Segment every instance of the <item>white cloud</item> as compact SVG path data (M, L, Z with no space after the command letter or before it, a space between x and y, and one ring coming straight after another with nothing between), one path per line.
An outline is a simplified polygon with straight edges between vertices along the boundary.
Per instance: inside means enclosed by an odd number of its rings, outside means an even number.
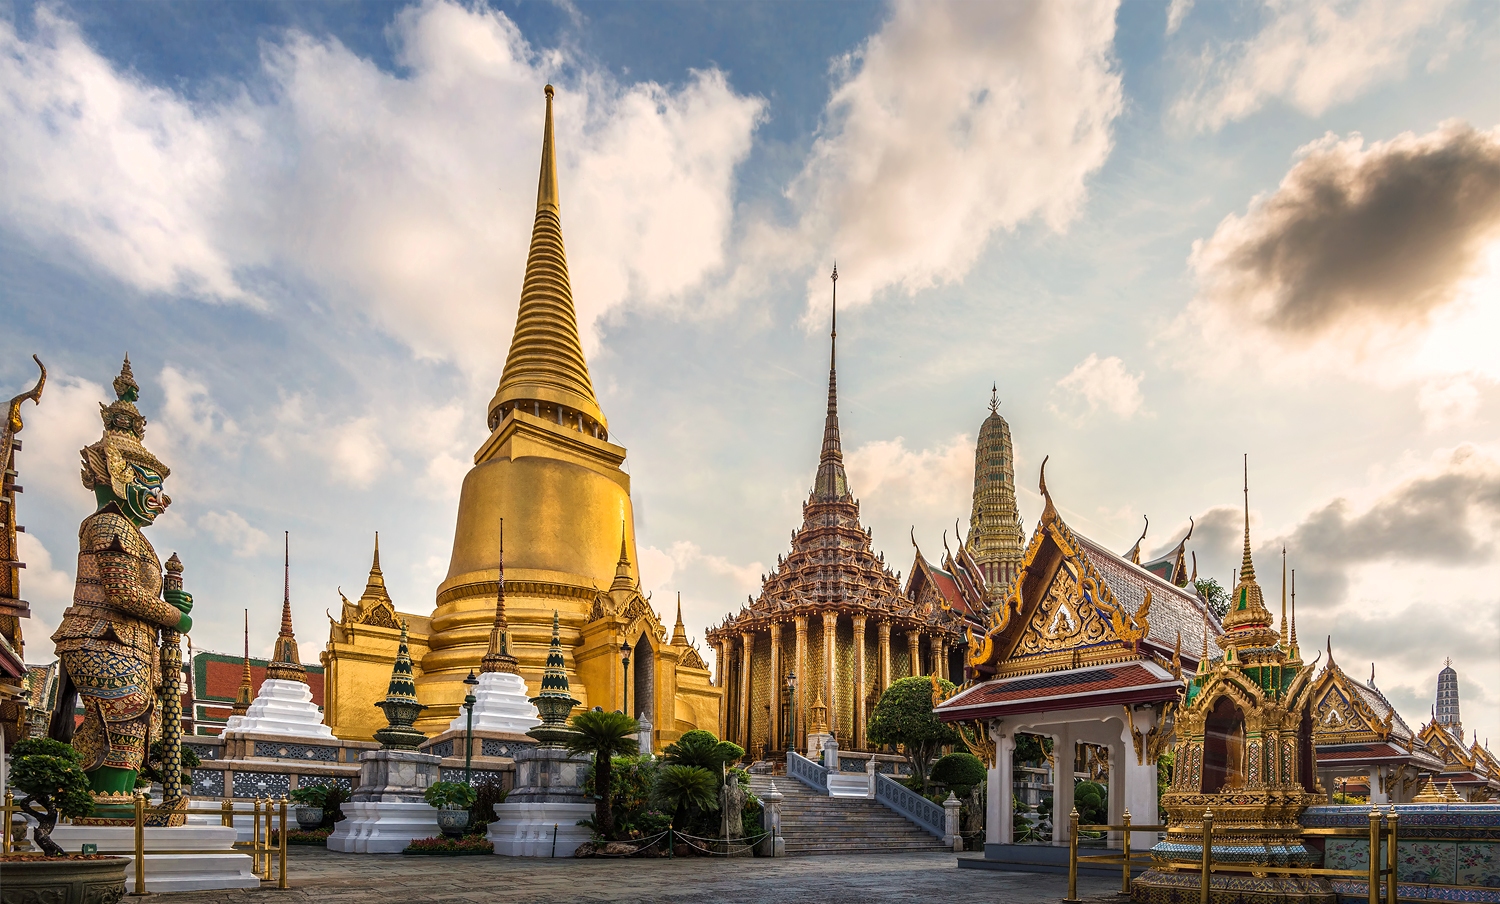
M1199 130L1215 130L1230 122L1245 119L1275 98L1308 115L1319 115L1336 104L1350 100L1377 83L1402 77L1413 56L1424 51L1433 60L1445 53L1444 41L1454 39L1455 33L1433 34L1451 4L1445 0L1343 0L1313 4L1302 0L1266 0L1260 30L1246 40L1204 48L1193 85L1172 107L1174 117ZM1169 11L1168 34L1173 31L1171 15L1179 6L1175 0Z
M1426 381L1418 391L1418 405L1423 415L1426 428L1433 431L1466 423L1477 413L1480 403L1480 393L1473 379L1463 376L1445 379L1441 378Z
M400 464L394 459L379 429L381 421L371 414L334 420L312 412L305 396L293 392L283 396L275 415L275 428L262 438L261 445L275 460L282 461L295 457L319 461L334 481L357 488L367 488L378 478Z
M867 507L881 509L883 515L890 516L893 508L902 508L909 521L966 510L973 479L974 453L973 438L961 432L934 448L913 451L907 448L903 437L865 443L847 454L846 461L851 486L856 490Z
M238 427L213 400L206 385L195 377L168 365L161 372L162 410L161 423L173 437L198 445L219 444L221 440L231 439L239 434Z
M501 11L431 0L398 12L390 31L403 72L393 75L337 43L294 32L263 50L264 89L227 92L227 100L196 104L116 68L85 44L76 27L46 8L37 11L37 38L27 41L0 22L0 77L9 89L0 101L0 207L24 237L46 236L139 290L254 300L242 274L271 273L290 283L310 282L344 311L366 319L422 355L455 360L468 372L492 375L513 321L535 202L545 81L557 79L556 121L565 235L576 250L570 259L577 310L588 343L595 319L624 302L668 303L722 263L733 207L733 169L745 158L764 103L735 93L718 71L697 72L680 87L620 84L563 52L533 48Z
M236 557L246 557L255 555L270 546L270 538L265 532L249 524L243 516L231 510L207 512L197 520L197 527L213 537L218 543L231 549Z
M29 533L17 534L20 559L26 563L26 568L20 572L22 595L31 605L31 617L21 623L26 647L26 659L33 663L45 663L53 659L50 637L60 623L64 611L72 602L75 586L74 575L54 567L52 555L38 538Z
M1102 359L1092 353L1058 382L1057 387L1063 400L1061 406L1055 402L1050 406L1055 413L1077 419L1103 410L1121 418L1128 418L1140 410L1143 401L1140 386L1143 375L1130 373L1120 358L1115 356Z
M701 569L710 574L727 578L739 592L752 593L759 589L765 566L759 560L739 566L723 556L705 553L698 544L688 541L677 541L665 550L650 545L641 550L639 565L643 589L652 592L666 590L682 579L682 573L692 569Z
M114 394L101 385L52 369L38 405L25 404L21 412L25 426L20 436L24 448L16 457L19 481L30 490L19 506L24 510L31 492L43 491L56 501L75 501L86 508L92 500L92 494L82 486L79 474L79 450L100 439L103 429L99 414L101 400L114 399Z
M0 156L7 164L0 172L0 211L34 237L71 246L95 265L136 289L154 292L188 292L206 299L254 301L233 278L233 267L214 237L214 217L224 199L223 137L212 122L179 97L114 68L85 43L77 27L48 6L35 8L35 37L23 41L11 23L0 20L0 116Z
M1167 11L1166 34L1170 36L1176 32L1194 5L1194 0L1171 0Z
M994 233L1036 218L1060 231L1076 213L1085 197L1085 179L1103 164L1112 147L1112 124L1123 108L1121 78L1112 57L1114 2L921 3L899 0L883 28L854 53L839 61L837 82L825 112L825 123L804 168L787 192L800 217L794 230L754 232L762 257L798 261L817 270L808 281L810 318L820 322L828 301L827 262L836 257L846 278L844 297L852 304L864 303L881 290L894 287L908 293L964 278Z

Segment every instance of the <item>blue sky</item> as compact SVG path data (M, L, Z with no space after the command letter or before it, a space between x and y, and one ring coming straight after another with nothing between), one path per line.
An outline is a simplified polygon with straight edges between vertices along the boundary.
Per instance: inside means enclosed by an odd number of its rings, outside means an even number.
M509 343L533 204L544 82L556 84L563 227L593 378L614 437L628 447L644 579L663 611L679 589L693 636L756 590L798 520L820 442L829 268L840 261L840 384L846 457L878 550L904 571L911 528L929 552L968 511L973 439L995 382L1016 442L1023 517L1036 518L1035 467L1049 454L1049 484L1071 524L1123 551L1150 516L1149 549L1173 543L1194 516L1199 570L1227 581L1239 558L1240 454L1250 453L1256 567L1274 596L1282 544L1299 573L1299 625L1310 648L1331 632L1337 661L1363 677L1368 666L1410 722L1425 721L1444 657L1459 669L1467 724L1500 740L1500 626L1495 539L1500 507L1499 368L1490 347L1500 313L1500 100L1490 87L1500 49L1500 12L1492 4L1347 0L1329 5L1176 2L1123 4L0 4L0 386L29 387L33 351L53 373L20 455L33 661L70 596L75 529L90 503L76 476L76 450L98 435L97 407L126 350L140 379L150 447L172 465L173 508L153 530L158 549L180 551L198 602L197 645L235 650L241 608L251 608L254 647L270 649L280 595L280 531L291 531L295 620L308 657L327 638L323 612L362 586L376 529L391 594L405 611L427 611L446 568L458 493Z

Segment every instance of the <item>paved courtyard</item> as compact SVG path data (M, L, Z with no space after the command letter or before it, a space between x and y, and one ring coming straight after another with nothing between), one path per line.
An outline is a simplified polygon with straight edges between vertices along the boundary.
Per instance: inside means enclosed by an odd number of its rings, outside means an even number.
M731 859L574 860L534 861L485 856L456 857L336 854L319 849L290 849L288 866L291 888L173 894L168 904L301 904L406 904L423 901L438 904L499 901L534 902L618 901L639 902L849 902L853 904L924 899L948 902L1059 902L1066 894L1066 876L958 869L954 854L920 854ZM1104 898L1119 887L1114 882L1080 878L1080 897Z

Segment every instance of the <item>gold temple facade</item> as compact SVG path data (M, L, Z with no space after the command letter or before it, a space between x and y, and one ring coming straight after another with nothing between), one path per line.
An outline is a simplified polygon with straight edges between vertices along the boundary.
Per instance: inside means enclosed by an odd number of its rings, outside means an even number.
M961 670L964 619L937 596L918 605L902 590L898 578L872 548L872 533L860 524L859 505L850 490L842 456L837 407L836 324L831 333L830 374L823 439L815 481L787 555L779 556L776 571L764 579L760 594L705 635L715 650L719 685L726 692L720 735L742 746L755 759L768 752L804 746L809 734L827 730L847 749L865 750L867 720L882 692L897 678L934 673L944 677ZM788 687L787 673L795 675L795 689Z
M514 334L498 389L486 409L490 436L480 446L462 486L449 571L437 590L435 608L426 619L395 612L375 569L360 603L346 605L340 621L333 625L326 653L329 722L337 732L367 738L380 721L372 703L383 698L403 619L407 622L418 697L426 707L415 727L430 735L441 732L460 711L467 673L478 670L488 649L500 580L502 519L504 527L505 601L510 652L529 687L539 688L557 611L571 692L584 708L621 709L629 681L629 709L650 719L658 748L691 728L717 728L721 691L713 685L706 664L680 628L671 635L640 589L625 448L610 441L608 422L595 397L577 328L562 235L549 85L535 220ZM621 663L621 644L632 650L628 678Z

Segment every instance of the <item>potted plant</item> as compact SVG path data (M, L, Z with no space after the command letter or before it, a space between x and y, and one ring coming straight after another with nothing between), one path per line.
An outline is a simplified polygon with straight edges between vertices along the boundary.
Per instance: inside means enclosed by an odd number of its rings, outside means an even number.
M465 783L446 781L438 781L430 785L424 793L425 802L438 809L437 818L439 827L446 836L459 837L465 834L470 823L471 815L470 809L475 803L477 796L473 788Z
M93 808L90 787L78 755L70 745L42 738L22 740L13 747L10 774L11 786L23 795L17 802L17 808L37 822L33 837L42 853L5 855L3 864L5 899L55 901L59 904L77 904L82 901L119 900L124 893L126 858L97 855L68 855L49 837L60 817L78 818L88 815Z
M330 785L313 785L299 788L291 792L289 796L292 801L298 804L295 811L295 817L300 828L307 832L318 828L323 824L330 789Z

